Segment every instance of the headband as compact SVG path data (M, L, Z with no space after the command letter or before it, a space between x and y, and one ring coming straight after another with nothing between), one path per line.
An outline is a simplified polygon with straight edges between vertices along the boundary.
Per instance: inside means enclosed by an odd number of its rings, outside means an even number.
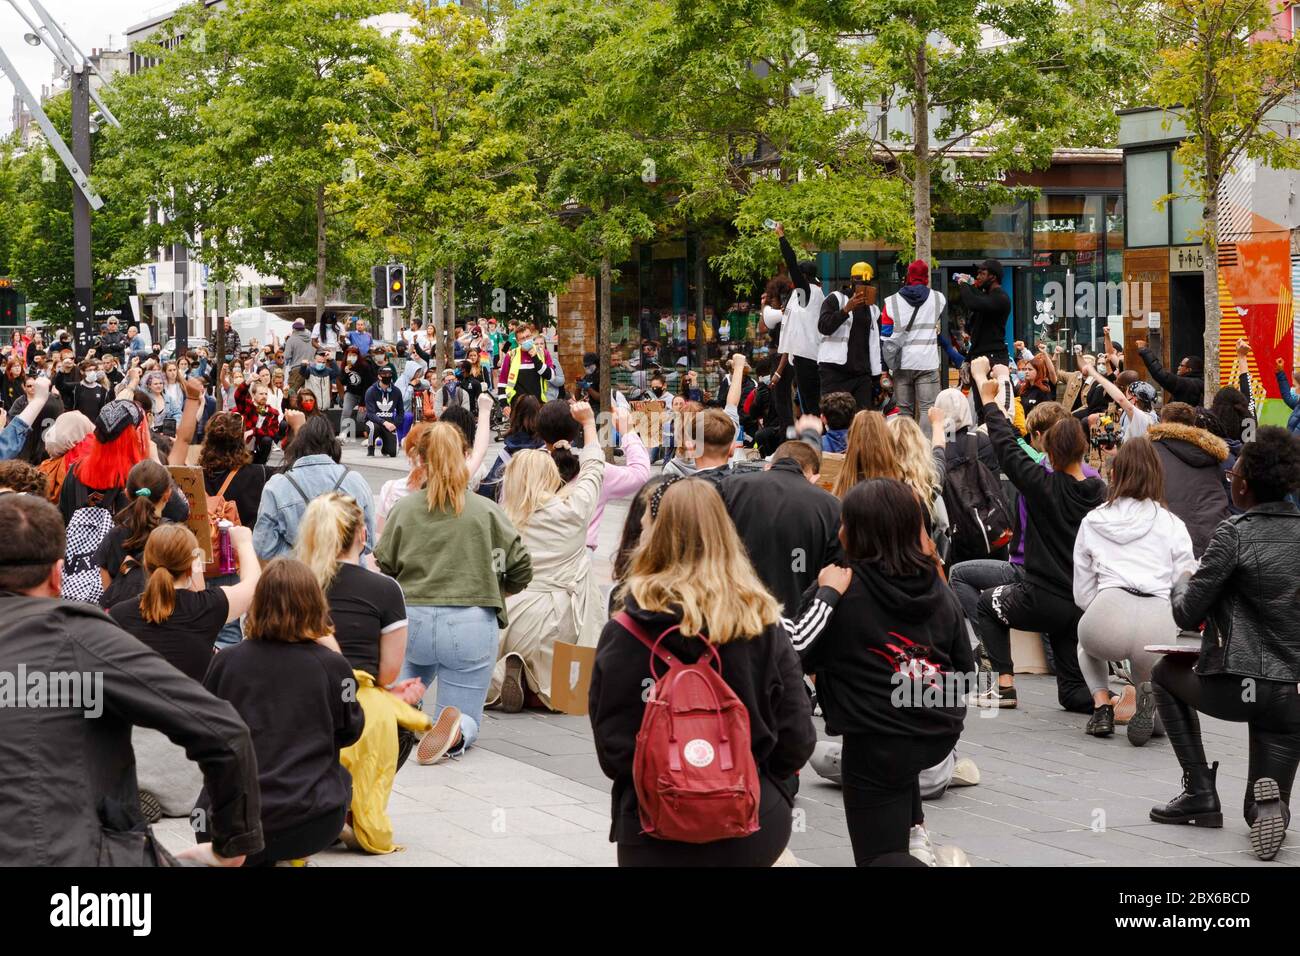
M673 476L666 479L652 494L650 504L650 511L652 519L657 518L664 495L667 489L672 485L684 479L680 476Z

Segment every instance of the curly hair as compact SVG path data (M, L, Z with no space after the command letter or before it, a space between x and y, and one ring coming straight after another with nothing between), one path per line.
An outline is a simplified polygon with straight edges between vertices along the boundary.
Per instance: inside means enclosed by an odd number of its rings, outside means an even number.
M1290 493L1300 488L1300 438L1279 427L1263 427L1258 430L1255 441L1244 443L1235 470L1246 482L1257 503L1267 503L1281 501Z
M47 494L47 476L29 463L17 459L0 461L0 487L16 493L24 493L44 498Z
M222 412L211 416L205 426L204 441L199 461L200 467L207 473L230 471L248 464L252 461L252 456L244 444L244 422L242 416L232 412Z

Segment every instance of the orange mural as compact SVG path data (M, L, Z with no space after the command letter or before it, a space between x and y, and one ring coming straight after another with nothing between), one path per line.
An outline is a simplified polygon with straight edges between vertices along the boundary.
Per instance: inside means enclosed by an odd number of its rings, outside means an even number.
M1251 344L1249 370L1257 399L1280 397L1274 373L1276 359L1282 359L1288 370L1294 363L1294 295L1289 235L1285 229L1262 217L1254 215L1254 237L1234 243L1224 242L1219 247L1219 291L1222 317L1220 335L1220 380L1223 385L1237 384L1229 381L1235 358L1236 341L1243 337Z

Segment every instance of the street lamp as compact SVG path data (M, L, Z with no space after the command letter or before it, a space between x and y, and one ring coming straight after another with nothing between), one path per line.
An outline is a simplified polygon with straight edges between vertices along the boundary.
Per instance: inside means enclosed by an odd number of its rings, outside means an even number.
M38 47L42 45L42 40L37 34L30 32L24 34L24 40L29 46Z

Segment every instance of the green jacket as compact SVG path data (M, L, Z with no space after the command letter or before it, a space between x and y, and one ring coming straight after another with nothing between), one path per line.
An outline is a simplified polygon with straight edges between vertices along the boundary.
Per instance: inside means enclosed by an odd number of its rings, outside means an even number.
M482 607L496 609L500 627L507 626L505 598L526 589L532 578L532 563L519 534L499 506L488 499L467 491L461 515L445 511L429 512L426 495L415 491L399 500L388 516L374 557L382 571L395 578L402 588L408 605L427 606Z

